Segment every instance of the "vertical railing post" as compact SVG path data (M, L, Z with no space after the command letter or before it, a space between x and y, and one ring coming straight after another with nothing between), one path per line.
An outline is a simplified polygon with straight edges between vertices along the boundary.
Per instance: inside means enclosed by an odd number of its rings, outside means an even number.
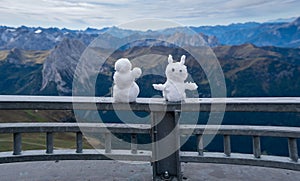
M14 133L13 136L13 141L14 139L13 146L13 155L20 155L22 150L22 140L21 133Z
M298 154L297 143L297 139L295 138L288 138L288 145L289 151L289 155L292 161L297 162L298 160L298 156L299 158Z
M179 142L180 138L179 133L179 126L178 122L179 116L179 112L171 111L165 112L152 112L152 146L153 144L152 150L153 172L153 181L159 181L163 180L182 181L181 171L181 167L179 159L180 144Z
M231 149L230 136L228 135L224 135L224 142L223 140L224 144L224 154L229 157L231 154Z
M260 137L258 136L253 136L253 153L255 158L260 158L261 156L261 150Z
M137 154L137 135L135 134L131 134L131 153L133 154Z
M82 132L77 132L76 135L76 153L82 153L83 147L83 137Z
M204 155L204 148L203 139L203 135L202 134L198 134L197 137L197 150L199 155L202 156Z
M107 132L109 133L105 133L105 153L111 153L111 140L112 138L111 133Z
M46 153L49 154L53 153L53 133L51 132L47 132L46 135Z

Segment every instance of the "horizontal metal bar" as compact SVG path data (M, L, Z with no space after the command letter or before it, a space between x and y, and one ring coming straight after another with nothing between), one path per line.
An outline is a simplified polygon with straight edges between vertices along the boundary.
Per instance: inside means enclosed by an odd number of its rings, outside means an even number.
M104 150L86 149L82 154L75 153L73 149L69 150L57 150L52 154L45 156L45 150L39 150L23 151L21 155L12 155L11 152L0 152L0 164L7 163L20 162L39 161L62 160L114 160L137 161L151 161L151 151L140 150L137 154L132 154L130 150L112 150L112 153L106 154ZM244 154L232 153L230 157L224 157L224 153L216 153L208 152L203 156L199 156L198 152L180 152L180 161L183 162L211 163L222 164L226 164L245 165L266 167L286 169L295 170L300 171L300 162L292 162L286 157L274 156L262 155L260 159L254 158L252 154Z
M0 123L0 133L35 133L58 132L79 132L83 131L88 132L107 133L108 131L112 133L150 134L151 124L119 124L113 123L109 124L95 123ZM223 135L260 136L283 137L300 138L300 128L298 127L269 126L258 126L236 125L186 125L182 124L180 127L180 134L188 134L192 133L196 135L215 133Z
M116 133L125 133L146 134L150 134L150 130L151 126L147 124L120 124L112 123L108 124L98 123L1 123L0 126L0 133L35 133L58 132L82 132L80 131L89 132L105 133L109 131L109 132Z
M169 111L174 111L176 110L193 112L212 111L220 112L227 111L239 112L243 111L248 112L300 112L300 97L269 97L265 98L261 97L241 98L188 98L184 101L180 103L167 102L161 98L137 98L136 102L130 103L114 103L112 97L85 97L51 96L27 96L5 95L0 95L0 109L5 110L18 110L29 109L52 110L70 110L74 109L87 110L116 110L139 111L147 111L147 112L164 110Z
M236 125L180 125L180 128L181 134L190 134L192 133L196 135L199 134L215 134L215 133L223 135L231 135L250 136L260 136L281 137L289 137L300 138L300 128L298 127L294 127L272 126L258 126Z
M274 156L262 155L260 159L255 158L252 154L247 154L233 153L232 152L230 157L226 157L225 158L224 153L217 153L209 152L204 154L206 155L202 156L199 156L197 152L181 152L181 162L189 162L206 163L227 164L242 165L257 166L275 168L287 169L300 171L300 162L293 162L287 157Z
M112 152L107 154L106 155L105 150L87 149L85 149L83 153L76 153L73 149L67 150L55 150L54 154L49 154L45 155L45 150L37 150L23 151L21 155L12 155L11 152L0 152L0 164L5 163L22 162L39 161L62 160L111 160L134 161L146 161L150 162L151 160L151 152L146 150L142 150L137 152L137 154L133 154L132 155L131 150L112 150Z

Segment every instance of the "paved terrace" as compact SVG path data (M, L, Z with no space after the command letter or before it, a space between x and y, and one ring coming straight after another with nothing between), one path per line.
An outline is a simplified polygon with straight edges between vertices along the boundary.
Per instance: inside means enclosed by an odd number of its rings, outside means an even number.
M1 181L10 181L14 180L31 181L101 181L151 181L152 173L152 168L150 163L143 162L135 163L115 161L89 161L85 160L83 161L60 161L56 162L52 161L44 162L36 162L16 163L4 164L0 165L0 177ZM192 181L297 181L300 177L300 172L282 169L269 168L249 166L227 165L220 164L200 163L182 163L182 170L184 173L183 180Z

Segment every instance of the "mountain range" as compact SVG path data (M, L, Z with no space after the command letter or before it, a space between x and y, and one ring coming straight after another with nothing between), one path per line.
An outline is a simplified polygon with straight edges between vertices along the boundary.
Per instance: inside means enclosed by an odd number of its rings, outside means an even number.
M52 49L60 43L65 39L75 39L80 41L87 46L94 40L97 38L102 40L104 42L109 46L108 48L114 47L115 44L121 44L128 41L128 40L137 39L146 35L149 39L156 39L160 38L167 39L178 39L181 46L182 45L186 44L198 46L198 44L194 44L191 41L195 35L189 35L182 31L175 31L177 32L172 34L159 31L150 31L144 32L140 31L128 30L117 28L118 27L105 28L98 30L89 28L84 31L64 29L52 28L34 28L23 26L18 28L14 28L3 26L0 29L0 50L9 50L15 48L26 50L48 50ZM201 37L211 46L215 46L219 44L214 36L207 36L203 34L196 35Z
M288 47L295 48L300 47L300 17L290 22L276 22L258 23L254 22L233 24L225 26L210 26L188 27L180 27L154 31L149 30L147 31L127 30L114 27L98 29L88 28L85 30L74 30L53 28L31 27L22 26L17 28L2 26L0 26L0 50L9 50L15 48L26 50L51 50L66 38L79 40L86 45L88 45L97 38L101 38L105 42L109 44L113 42L127 42L128 39L137 39L140 37L148 37L152 39L178 39L180 47L181 46L186 44L196 46L200 45L192 41L195 35L202 37L206 44L212 47L223 45L237 45L249 43L259 46L267 46ZM194 35L190 35L192 31L194 31ZM127 39L123 37L128 37Z
M111 96L112 78L114 62L119 58L126 57L132 60L133 64L142 68L143 74L141 78L137 79L137 83L140 87L140 97L151 97L162 93L153 89L152 83L162 83L166 80L163 75L167 62L167 55L171 53L176 60L183 54L187 55L186 63L188 70L194 82L198 84L198 97L211 97L210 85L202 68L195 59L186 49L194 49L200 52L205 50L204 46L208 45L218 60L223 71L226 84L227 96L231 97L268 96L300 96L300 17L288 22L280 22L234 24L226 26L207 26L183 28L173 28L162 30L145 32L120 29L116 27L97 29L89 28L83 31L53 28L31 27L24 26L17 28L8 27L4 26L0 27L0 95L72 95L74 87L73 80L79 76L84 77L81 81L89 85L89 79L95 79L95 96ZM247 124L299 126L299 114L261 113L226 113L223 124ZM6 121L64 121L68 122L75 121L72 112L64 111L58 113L38 111L20 111L16 112L2 111L0 118L0 122ZM83 54L87 51L91 51L90 58L82 67L81 75L75 74ZM279 143L263 140L273 149L267 151L285 155L287 151L277 150L271 146ZM209 115L201 112L199 122L205 124ZM108 54L104 64L99 68L95 64ZM110 113L101 113L111 120L118 120ZM244 152L246 152L243 141L239 141L238 147ZM100 41L102 48L93 45L96 38ZM220 141L217 145L212 145L209 149L215 149L222 145ZM161 76L152 72L160 72ZM194 41L200 37L201 41Z
M225 76L227 88L227 95L232 97L243 96L300 96L300 48L258 47L252 44L244 44L242 45L233 45L219 46L212 49L219 61ZM74 76L74 72L82 54L86 47L83 43L77 40L64 39L61 43L52 50L46 51L42 51L22 50L15 48L9 51L5 50L0 51L0 56L2 60L0 63L0 94L22 94L45 95L72 95L72 83ZM179 48L166 47L162 46L152 46L148 47L135 47L124 50L115 51L111 56L111 61L114 61L120 57L127 57L134 59L146 53L161 55L171 54L175 57L187 52ZM210 97L210 88L208 84L206 76L199 66L192 57L187 54L187 65L190 73L194 80L199 86L199 93L201 97ZM112 84L113 62L109 61L102 67L105 67L105 71L86 69L95 73L98 78L97 96L109 96ZM164 82L164 77L147 76L137 80L141 84L142 90L141 96L151 97L155 93L160 94L152 90L151 84L157 82ZM166 62L152 60L151 64L142 66L143 72L150 72L154 70L162 72Z
M12 28L4 26L0 27L0 94L54 95L71 95L75 70L82 55L88 46L93 44L96 37L102 49L92 48L95 57L100 58L104 56L101 52L105 50L113 52L101 71L95 67L95 62L90 61L85 67L86 72L81 73L87 75L86 80L93 76L96 80L96 95L101 96L109 96L111 91L113 67L114 61L121 57L126 57L133 59L149 54L165 56L172 53L174 57L184 54L188 54L188 66L194 79L199 86L199 97L210 97L211 95L206 76L192 56L179 47L192 47L201 50L204 45L209 45L219 61L224 73L227 89L227 96L299 96L300 90L299 74L300 52L298 45L300 41L300 17L290 22L254 23L234 24L226 26L209 26L182 28L172 28L155 31L140 31L120 29L116 27L99 29L73 30L53 28L27 27ZM158 81L164 82L164 77L151 76L147 75L138 80L145 91L140 96L152 97L155 92L150 85ZM152 64L143 67L143 72L164 72L165 62L161 57L155 57ZM200 36L202 41L194 40ZM93 75L88 74L93 71Z
M242 24L242 23L227 25L229 26L211 26L189 27L195 31L203 33L207 35L212 35L216 37L221 44L226 45L237 45L246 43L250 43L259 46L267 46L290 47L300 47L300 16L291 22L279 22L257 23L253 22L247 23Z

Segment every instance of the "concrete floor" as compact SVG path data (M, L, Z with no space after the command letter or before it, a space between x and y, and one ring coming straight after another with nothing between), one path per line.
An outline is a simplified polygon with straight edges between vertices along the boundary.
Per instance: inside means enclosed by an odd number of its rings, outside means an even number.
M47 161L43 162L36 162L14 163L0 165L0 181L16 181L20 180L25 181L77 181L75 180L84 181L151 181L152 173L152 169L150 163L139 163L110 161L66 161L52 162ZM184 180L191 181L252 181L293 181L300 180L300 172L280 169L244 166L211 164L191 163L182 163L182 170L184 174Z

